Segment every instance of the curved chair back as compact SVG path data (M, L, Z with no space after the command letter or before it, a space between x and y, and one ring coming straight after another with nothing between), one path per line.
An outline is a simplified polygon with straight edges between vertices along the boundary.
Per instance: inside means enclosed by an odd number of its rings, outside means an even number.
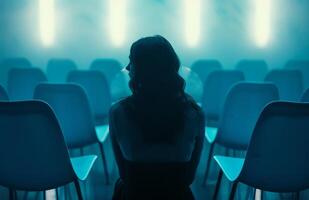
M33 93L35 88L39 83L48 81L47 80L45 75L40 69L36 68L14 68L9 71L8 82L8 93L11 100L29 100L33 98Z
M9 99L6 91L0 84L0 101L8 101Z
M217 70L222 70L223 67L222 67L221 63L217 60L212 60L200 59L202 60L197 60L197 61L193 63L191 68L192 70L193 71L198 74L202 82L203 83L204 83L210 73Z
M262 190L278 192L296 192L309 188L309 150L308 146L309 142L309 128L308 124L309 118L309 103L274 102L266 106L261 115L255 127L247 153L244 165L240 177L241 181L254 187Z
M0 169L0 185L18 190L23 190L40 191L55 188L73 181L75 176L70 160L67 148L57 120L52 110L46 103L38 101L22 101L18 102L0 102L0 158L1 162Z
M70 71L76 70L77 68L76 64L72 60L68 59L52 59L48 61L46 72L49 82L60 83L65 83L67 76L68 75Z
M267 63L263 60L241 60L236 66L236 70L238 70L242 71L245 75L246 81L263 81L267 73L268 69Z
M273 70L269 72L265 78L265 81L274 83L277 87L279 91L280 100L291 101L298 101L300 98L302 94L303 90L303 86L302 75L300 71L294 70Z
M309 88L306 90L305 91L302 96L301 98L301 102L309 102Z
M6 58L8 59L4 59L0 64L0 84L6 88L7 88L7 84L8 74L10 70L10 69L15 68L27 68L31 67L31 64L29 60L25 58Z
M82 147L86 145L92 144L96 142L96 135L94 127L93 117L90 108L89 102L85 92L81 86L74 84L39 84L35 90L34 95L34 99L39 99L48 103L54 111L58 119L67 144L69 148L77 148Z
M105 58L107 59L95 59L91 64L90 69L93 70L97 70L102 72L105 76L106 77L109 84L110 85L115 76L120 72L122 68L120 63L117 60L113 59Z
M226 99L223 110L221 119L219 124L218 133L216 141L224 146L229 147L235 149L246 150L250 141L251 135L259 116L263 109L269 102L274 101L279 99L278 90L274 84L268 83L256 83L242 82L234 85L229 92Z
M69 73L67 80L69 82L77 83L83 87L86 93L89 100L89 102L93 112L96 124L100 125L106 123L107 123L107 119L109 110L111 106L111 96L108 84L106 79L104 75L99 71L80 71L76 70Z
M217 126L217 123L221 115L222 110L225 99L228 92L232 85L245 79L244 75L241 71L231 70L230 71L224 70L218 70L210 73L207 79L204 84L204 88L202 102L202 106L205 113L208 125L213 126Z
M285 66L286 69L294 70L298 70L301 71L303 79L304 88L309 88L309 60L291 60L287 62Z

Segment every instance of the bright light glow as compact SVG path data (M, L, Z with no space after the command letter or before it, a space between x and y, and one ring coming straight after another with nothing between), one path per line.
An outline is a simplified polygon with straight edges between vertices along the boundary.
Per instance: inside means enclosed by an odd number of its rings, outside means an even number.
M253 27L254 25L253 31L254 39L257 46L261 48L266 47L268 44L270 39L271 29L271 12L272 14L271 5L271 1L273 0L254 0L254 4L253 6L254 12L254 16Z
M198 45L200 37L201 19L201 0L183 0L185 1L184 5L185 13L185 35L187 43L189 47L194 47Z
M123 45L125 37L126 23L126 0L109 0L109 25L110 37L112 42L115 47L120 47Z
M41 38L42 42L44 46L48 47L52 46L54 42L55 30L55 9L54 0L39 0L39 22Z

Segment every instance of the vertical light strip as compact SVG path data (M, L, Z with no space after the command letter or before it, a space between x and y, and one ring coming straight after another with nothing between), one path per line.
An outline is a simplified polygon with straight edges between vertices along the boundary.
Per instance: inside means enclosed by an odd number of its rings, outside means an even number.
M115 47L121 47L123 44L125 39L126 23L126 0L109 0L109 28L110 36L112 43Z
M185 13L185 36L187 44L190 47L194 47L198 45L200 39L201 25L201 0L183 0L185 1L184 5Z
M42 43L44 46L49 47L53 45L54 44L55 30L55 9L54 0L39 0L39 22L40 32Z
M271 1L273 0L253 0L254 2L253 8L254 10L253 33L255 42L258 47L262 48L267 46L269 42L270 38L271 30L271 12L272 14L271 5Z

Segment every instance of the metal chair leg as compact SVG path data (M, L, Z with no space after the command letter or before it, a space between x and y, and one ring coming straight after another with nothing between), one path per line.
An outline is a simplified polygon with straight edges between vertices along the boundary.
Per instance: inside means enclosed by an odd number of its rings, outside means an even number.
M207 179L208 179L210 168L212 157L214 149L214 143L212 143L209 150L209 154L207 159L205 172L202 184L202 186L205 186L206 184Z
M43 191L43 200L46 200L46 191Z
M234 182L233 181L232 186L231 192L229 196L229 200L234 200L235 194L237 189L238 183L239 182Z
M216 200L217 198L220 187L222 179L223 173L224 172L220 169L217 181L215 188L214 195L213 193L213 198L211 199Z
M11 188L9 188L9 199L12 200L17 200L17 194L16 190L15 190Z
M99 143L99 146L102 158L103 163L103 167L105 178L106 185L107 184L109 184L109 175L107 165L106 156L104 151L103 144L101 143Z
M81 191L80 185L77 179L76 181L75 179L74 183L78 198L78 200L83 200L82 194Z

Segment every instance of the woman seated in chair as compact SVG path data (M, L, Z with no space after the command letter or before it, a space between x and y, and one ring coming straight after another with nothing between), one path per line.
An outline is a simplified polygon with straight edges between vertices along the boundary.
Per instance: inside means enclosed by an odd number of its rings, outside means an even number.
M126 69L129 71L130 80L129 85L132 91L132 95L113 105L110 111L110 133L120 176L115 186L113 200L124 199L143 199L147 200L151 199L162 200L194 199L190 186L193 181L203 145L205 121L201 109L191 97L184 92L185 82L178 73L180 62L171 44L161 36L141 38L133 44L130 51L130 62Z

